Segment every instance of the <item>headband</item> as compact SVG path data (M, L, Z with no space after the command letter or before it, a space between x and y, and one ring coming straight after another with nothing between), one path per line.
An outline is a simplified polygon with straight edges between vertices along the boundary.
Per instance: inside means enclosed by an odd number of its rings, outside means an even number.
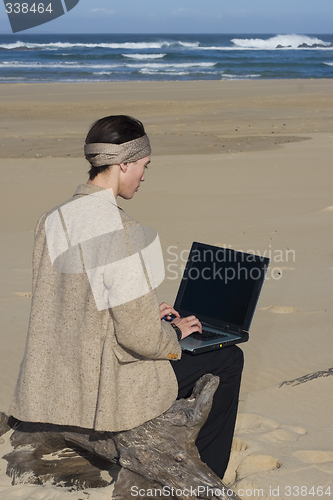
M93 167L101 167L107 165L118 165L125 162L134 162L145 157L150 155L151 151L150 143L147 134L139 138L122 144L98 143L85 144L84 149L85 157ZM90 155L97 155L91 158Z

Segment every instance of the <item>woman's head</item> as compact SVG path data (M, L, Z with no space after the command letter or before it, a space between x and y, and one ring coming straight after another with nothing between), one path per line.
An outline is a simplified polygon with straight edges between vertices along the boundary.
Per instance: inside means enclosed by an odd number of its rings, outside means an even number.
M110 116L100 119L93 124L86 138L86 145L91 144L110 144L119 145L133 141L142 137L143 156L147 156L150 154L149 141L144 138L145 132L143 125L139 120L126 115L116 115L114 116ZM89 172L89 177L91 181L99 174L109 169L111 164L104 155L100 158L105 161L105 165L100 165L101 161L95 161L98 154L86 152L85 156L91 165L91 168Z
M119 195L126 199L131 199L144 179L144 170L150 162L150 156L151 150L149 141L141 122L129 116L123 115L104 117L94 123L89 132L86 139L85 150L85 155L91 166L89 173L89 184L94 184L105 189L112 189L115 198Z

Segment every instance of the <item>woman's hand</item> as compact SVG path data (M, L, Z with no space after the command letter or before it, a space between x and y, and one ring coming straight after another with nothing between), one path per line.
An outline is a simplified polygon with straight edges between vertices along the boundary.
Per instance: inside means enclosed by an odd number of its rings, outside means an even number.
M178 312L171 306L164 302L159 306L160 310L161 320L164 316L168 316L173 315L177 317L170 322L178 326L182 332L182 339L186 337L195 332L199 332L202 333L202 326L200 322L194 315L186 317L181 318Z
M182 332L182 339L186 337L195 332L199 332L202 333L202 326L199 320L193 315L192 316L184 317L178 317L171 322L178 326Z
M161 318L162 320L164 316L170 316L171 314L176 316L178 318L180 317L179 313L171 306L164 302L159 305Z

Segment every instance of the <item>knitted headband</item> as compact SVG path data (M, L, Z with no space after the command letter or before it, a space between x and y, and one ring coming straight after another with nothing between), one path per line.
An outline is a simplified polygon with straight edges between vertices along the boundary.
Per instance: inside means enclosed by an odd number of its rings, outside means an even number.
M150 143L147 134L139 138L122 144L98 143L85 144L84 149L85 157L93 167L99 167L107 165L117 165L126 162L134 162L145 157L150 155L151 151ZM92 157L91 155L97 155Z

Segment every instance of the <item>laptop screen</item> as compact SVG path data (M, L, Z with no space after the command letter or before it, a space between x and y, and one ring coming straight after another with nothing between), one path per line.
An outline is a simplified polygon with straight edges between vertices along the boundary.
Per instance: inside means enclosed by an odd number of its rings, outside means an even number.
M175 309L183 316L194 314L202 321L217 326L248 331L250 326L269 263L269 259L259 256L236 251L226 248L221 248L194 242L191 249L175 304Z

